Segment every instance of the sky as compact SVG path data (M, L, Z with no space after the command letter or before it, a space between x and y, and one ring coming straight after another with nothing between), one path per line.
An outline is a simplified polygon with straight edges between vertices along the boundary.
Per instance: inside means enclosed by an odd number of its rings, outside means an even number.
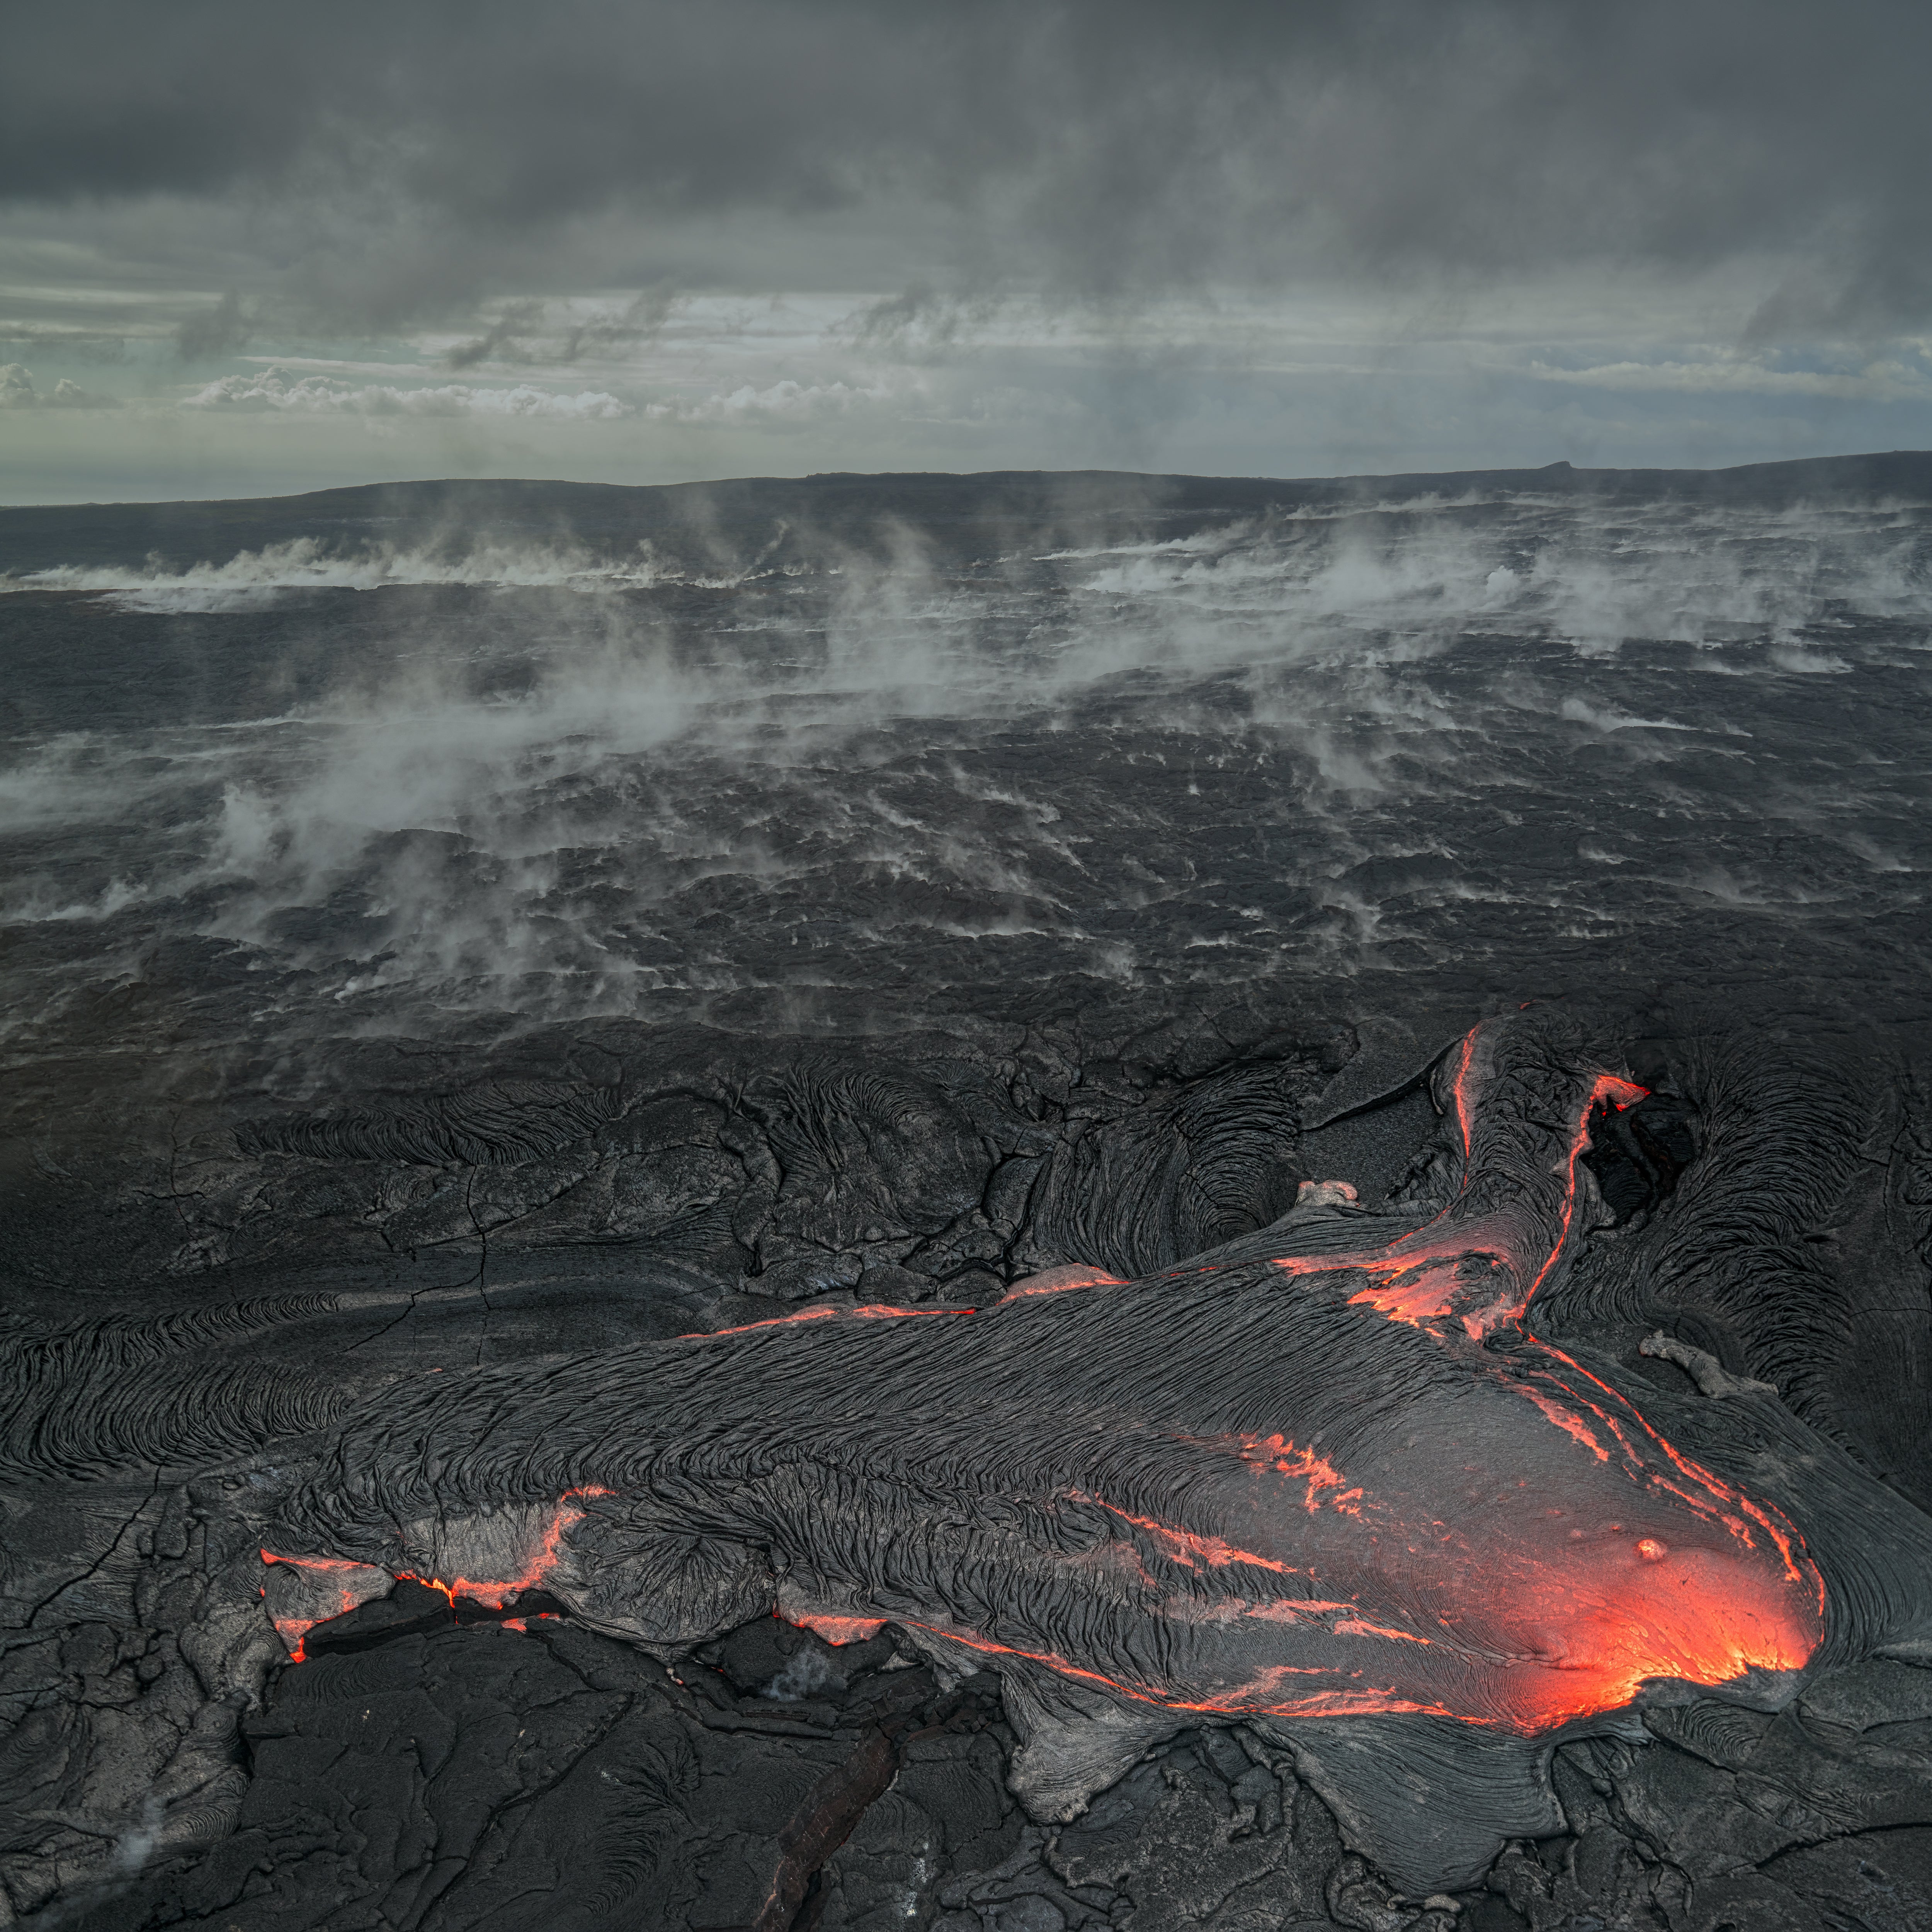
M772 0L336 1L71 0L13 14L0 66L0 502L254 496L410 476L508 476L636 482L832 471L1082 468L1292 476L1541 465L1698 466L1932 443L1932 11L1917 0Z

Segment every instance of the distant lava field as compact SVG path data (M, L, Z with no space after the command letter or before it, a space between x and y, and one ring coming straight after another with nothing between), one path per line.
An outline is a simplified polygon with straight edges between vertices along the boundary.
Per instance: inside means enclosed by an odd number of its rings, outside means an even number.
M1546 470L1298 482L1084 474L826 477L655 488L499 483L398 485L253 502L0 509L0 1923L88 1932L738 1932L1897 1931L1932 1924L1932 456L1904 454L1703 472Z

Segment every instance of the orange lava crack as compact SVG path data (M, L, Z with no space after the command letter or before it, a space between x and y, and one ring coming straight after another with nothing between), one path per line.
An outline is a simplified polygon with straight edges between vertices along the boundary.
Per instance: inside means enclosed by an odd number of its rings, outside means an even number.
M1390 1690L1376 1688L1312 1692L1288 1701L1269 1701L1283 1679L1292 1676L1332 1675L1324 1666L1269 1665L1246 1683L1203 1700L1183 1699L1147 1685L1126 1682L1077 1665L1054 1652L1002 1644L972 1633L904 1618L909 1625L984 1654L1012 1656L1040 1664L1058 1674L1094 1684L1132 1700L1168 1710L1227 1716L1343 1716L1392 1714L1428 1714L1454 1718L1461 1715L1442 1706L1400 1698ZM1493 1720L1472 1718L1462 1720L1484 1725Z
M555 1567L565 1532L585 1517L585 1510L569 1507L573 1498L607 1496L614 1491L589 1484L565 1492L536 1550L516 1577L500 1580L471 1580L459 1575L449 1581L406 1570L388 1573L378 1566L342 1558L286 1556L262 1548L260 1552L264 1564L281 1564L323 1574L356 1572L366 1577L415 1581L445 1596L453 1609L459 1596L488 1608L500 1610L544 1582ZM318 1624L346 1614L384 1591L377 1586L358 1592L344 1584L338 1608L321 1617L273 1619L278 1634L290 1647L292 1663L306 1662L305 1636ZM527 1627L524 1619L506 1620L520 1630Z

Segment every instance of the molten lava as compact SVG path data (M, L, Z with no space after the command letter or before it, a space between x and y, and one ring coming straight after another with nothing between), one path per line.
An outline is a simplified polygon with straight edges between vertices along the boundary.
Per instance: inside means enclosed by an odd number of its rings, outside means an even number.
M1516 1163L1518 1186L1502 1198L1472 1193L1470 1179L1486 1149L1477 1092L1489 1054L1480 1027L1459 1048L1451 1092L1465 1172L1456 1197L1432 1221L1375 1250L1275 1258L1281 1272L1432 1338L1480 1383L1519 1399L1558 1439L1487 1441L1478 1419L1420 1409L1402 1456L1372 1472L1356 1472L1283 1430L1238 1435L1227 1444L1248 1473L1246 1494L1219 1483L1198 1493L1185 1520L1171 1520L1092 1487L1066 1490L1068 1502L1099 1506L1122 1526L1136 1553L1127 1571L1169 1634L1154 1646L1170 1664L1162 1677L1115 1670L953 1619L914 1625L970 1652L1019 1658L1166 1710L1286 1717L1426 1712L1532 1734L1629 1704L1650 1680L1679 1679L1712 1686L1802 1668L1822 1637L1822 1580L1781 1517L1675 1450L1627 1400L1567 1355L1523 1332L1522 1315L1564 1256L1574 1231L1580 1162L1598 1110L1631 1106L1646 1090L1608 1072L1592 1076L1577 1096L1554 1167ZM992 1313L1036 1298L1130 1285L1094 1268L1067 1267L1019 1284ZM1169 1281L1214 1271L1198 1266L1174 1270Z
M842 1617L797 1612L788 1614L785 1619L797 1627L811 1630L828 1644L836 1647L868 1640L885 1628L886 1619Z
M391 1571L380 1566L335 1558L288 1556L262 1549L264 1564L284 1566L302 1575L310 1586L296 1614L274 1615L272 1619L295 1664L307 1661L305 1641L310 1629L388 1592L398 1581L414 1581L444 1596L454 1610L459 1598L490 1610L501 1610L551 1580L568 1531L587 1514L576 1504L579 1498L608 1496L610 1490L588 1485L566 1492L549 1510L517 1573L502 1580L477 1580L458 1574L448 1580L401 1567ZM506 1626L520 1630L528 1628L524 1618L508 1618Z
M284 1574L297 1579L294 1588L284 1587L280 1576L272 1576L260 1592L266 1600L274 1584L276 1599L270 1606L271 1621L296 1664L307 1662L305 1645L308 1633L318 1624L350 1612L363 1603L388 1593L395 1580L380 1568L350 1560L322 1557L291 1557L262 1549L260 1552L264 1565L284 1566Z

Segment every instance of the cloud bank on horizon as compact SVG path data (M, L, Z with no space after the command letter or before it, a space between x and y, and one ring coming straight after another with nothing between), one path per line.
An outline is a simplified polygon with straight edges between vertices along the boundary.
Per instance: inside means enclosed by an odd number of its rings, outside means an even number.
M311 9L82 0L11 22L0 98L0 498L237 494L388 476L509 472L644 481L753 471L1108 466L1267 474L1580 462L1697 464L1932 442L1932 124L1922 110L1932 15L1901 0L1580 4L1569 0L1199 0L904 4L902 0L568 0L544 10L435 0Z

